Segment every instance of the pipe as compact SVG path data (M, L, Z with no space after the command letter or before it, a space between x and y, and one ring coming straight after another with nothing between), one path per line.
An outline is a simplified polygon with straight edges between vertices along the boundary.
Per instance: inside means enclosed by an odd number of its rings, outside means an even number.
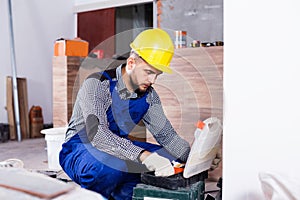
M157 0L153 0L153 28L157 28L158 24L158 16L157 18L158 9Z
M12 11L11 0L8 0L9 12L9 17L10 35L10 41L11 45L10 49L11 55L12 73L12 79L13 91L14 109L14 113L16 126L17 136L18 141L20 142L22 138L21 137L20 121L19 108L18 94L17 79L16 63L15 54L14 37L13 26Z

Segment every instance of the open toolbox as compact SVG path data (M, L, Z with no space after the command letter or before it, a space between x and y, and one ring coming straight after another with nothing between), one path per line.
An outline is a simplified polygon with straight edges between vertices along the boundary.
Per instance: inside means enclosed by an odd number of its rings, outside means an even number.
M167 177L163 177L155 176L153 172L146 172L142 173L141 178L142 182L146 184L164 188L171 189L175 190L181 187L187 187L195 183L200 181L204 181L208 176L208 171L220 147L221 136L222 128L220 120L214 117L212 117L202 121L198 121L197 126L194 135L194 140L187 161L184 165L177 163L173 161L172 163L174 167L175 172L178 171L176 169L182 169L181 173L176 173L174 175Z
M173 176L165 177L155 176L153 172L148 172L142 173L141 177L142 183L137 185L134 189L133 194L133 200L159 199L178 200L204 200L205 192L205 180L208 176L208 170L187 178L183 178L183 172L172 175Z
M222 127L219 119L212 117L197 123L197 128L194 134L195 139L194 139L189 156L181 172L175 174L167 177L155 176L154 172L145 172L141 174L141 179L142 183L137 185L134 189L133 194L133 200L139 200L152 199L161 199L184 200L203 200L205 195L205 181L208 177L208 170L209 170L213 160L215 159L220 146ZM177 166L172 163L176 173Z

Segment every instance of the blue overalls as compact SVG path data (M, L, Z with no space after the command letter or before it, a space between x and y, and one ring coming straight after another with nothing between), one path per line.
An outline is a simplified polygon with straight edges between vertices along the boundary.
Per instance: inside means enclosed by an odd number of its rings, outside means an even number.
M84 188L97 192L108 198L112 198L116 200L128 200L132 199L133 188L137 185L136 184L141 182L140 173L147 170L145 166L139 163L127 160L126 161L101 151L92 146L87 138L85 127L75 135L67 142L63 144L60 154L60 164L69 177ZM147 112L149 105L146 101L148 93L147 91L142 97L135 99L122 100L119 96L115 86L116 86L117 81L111 79L111 77L105 72L102 73L110 82L110 90L112 98L112 104L108 111L106 112L110 130L121 137L127 138L129 134L138 122L142 119L143 115ZM152 144L145 142L133 141L134 144L151 152L156 152L161 155L167 157L171 160L175 159L165 149L158 145Z

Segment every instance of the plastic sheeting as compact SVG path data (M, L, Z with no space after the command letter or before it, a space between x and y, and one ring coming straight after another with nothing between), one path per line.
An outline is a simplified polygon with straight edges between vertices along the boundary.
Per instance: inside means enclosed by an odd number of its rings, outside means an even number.
M279 173L269 172L262 172L260 173L259 174L259 181L260 179L262 189L266 199L269 200L295 200L300 199L300 179L295 177L291 177L287 175Z

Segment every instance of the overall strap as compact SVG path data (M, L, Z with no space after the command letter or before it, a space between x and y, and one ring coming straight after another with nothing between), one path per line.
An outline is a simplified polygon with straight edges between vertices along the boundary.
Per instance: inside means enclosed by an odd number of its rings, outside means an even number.
M116 77L116 71L109 70L102 72L103 78L110 81L110 90L112 101L112 103L106 113L109 124L109 129L116 134L120 136L127 137L132 130L138 123L142 118L147 111L149 107L149 105L146 100L148 93L147 91L142 97L134 99L121 99L119 94L116 88L117 80L113 78Z

